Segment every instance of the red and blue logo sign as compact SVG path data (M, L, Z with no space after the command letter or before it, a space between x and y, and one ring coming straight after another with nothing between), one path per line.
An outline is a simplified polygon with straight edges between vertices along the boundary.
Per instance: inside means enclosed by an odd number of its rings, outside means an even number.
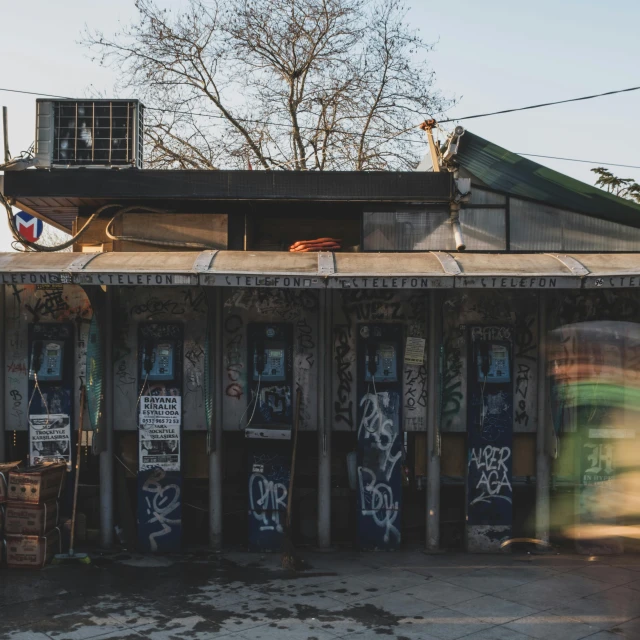
M23 211L20 211L14 215L14 224L19 234L28 241L34 242L38 240L42 234L44 226L43 221Z

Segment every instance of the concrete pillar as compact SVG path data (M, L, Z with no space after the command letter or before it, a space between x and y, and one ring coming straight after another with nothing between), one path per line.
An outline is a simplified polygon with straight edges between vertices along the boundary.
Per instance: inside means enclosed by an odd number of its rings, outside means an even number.
M546 292L540 290L538 309L538 333L539 339L538 362L538 419L536 455L536 538L544 542L549 542L550 505L550 479L551 461L547 451L546 440L548 413L547 408L547 363L546 359L547 305Z
M427 499L426 544L427 551L433 552L439 550L440 542L440 467L439 416L439 365L440 339L440 296L438 291L429 291L428 318L427 361L428 407L427 412L427 436L428 456L426 501Z
M114 427L113 412L114 408L113 359L113 327L114 317L113 310L114 286L107 287L105 305L94 308L94 312L102 313L103 317L98 319L100 331L104 334L104 405L103 409L105 417L103 424L104 434L104 447L100 454L100 534L101 546L106 549L112 548L114 541Z
M0 377L0 462L7 462L5 421L6 417L5 412L5 378L7 370L5 364L5 345L6 341L5 330L5 285L0 285L0 370L2 374Z
M318 520L317 524L318 538L317 544L320 549L330 548L331 542L331 429L332 363L333 346L332 341L332 291L320 291L319 296L320 313L319 318L318 345L319 360L318 383L318 420L317 424L318 444Z
M222 416L222 400L221 395L223 370L222 363L222 291L219 287L207 292L209 325L208 329L210 344L210 363L212 375L209 383L213 387L208 391L213 394L213 421L209 447L209 545L215 551L221 551L223 544L223 508L222 485L222 435L223 431Z

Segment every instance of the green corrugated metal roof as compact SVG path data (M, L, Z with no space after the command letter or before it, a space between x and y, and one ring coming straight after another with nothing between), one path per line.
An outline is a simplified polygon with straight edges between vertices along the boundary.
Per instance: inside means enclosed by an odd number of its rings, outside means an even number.
M640 226L640 206L628 200L624 199L555 171L500 147L466 130L461 138L456 159L459 165L490 188L513 195L533 199L563 209L571 210L601 219L609 220L633 226Z

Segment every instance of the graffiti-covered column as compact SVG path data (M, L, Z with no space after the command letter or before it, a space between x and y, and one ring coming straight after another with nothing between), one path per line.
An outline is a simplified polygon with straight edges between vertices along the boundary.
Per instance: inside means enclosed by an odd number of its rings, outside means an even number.
M513 329L507 326L470 326L468 381L468 423L467 444L468 448L466 533L468 550L477 552L498 550L502 542L511 537L512 515L512 484L513 396L512 361Z
M548 415L547 406L548 392L546 376L547 372L547 304L546 292L540 290L538 298L538 334L539 338L538 379L538 427L536 441L536 538L545 543L549 543L550 529L550 488L551 460L547 449Z
M4 393L6 372L5 359L5 292L6 285L0 285L0 369L3 373L0 380L0 463L7 461L6 448L5 411L5 397Z
M317 291L291 288L238 288L224 290L222 329L223 368L221 386L224 430L243 436L247 464L247 536L250 549L258 551L280 551L285 524L292 455L292 428L299 414L299 437L304 438L304 432L316 431L318 412L318 332L319 308ZM295 403L300 390L300 407Z
M114 414L113 354L114 318L113 310L114 294L114 287L107 287L105 303L102 311L104 315L102 325L105 334L104 355L104 407L105 411L103 448L100 454L100 527L101 547L106 548L112 548L114 539L114 486L115 482L114 471Z
M207 331L209 349L206 349L205 376L205 384L209 388L204 391L211 398L207 412L209 435L209 543L211 548L216 551L221 551L223 543L223 523L222 462L223 455L222 446L222 405L220 380L222 380L222 296L219 288L206 291L209 311L209 321ZM205 399L205 406L209 403Z
M207 306L204 292L194 287L153 287L131 286L117 289L118 301L114 324L114 423L117 436L116 445L120 457L127 465L126 470L120 463L116 470L123 482L123 474L133 472L138 480L137 500L138 544L141 549L152 551L172 551L180 548L182 531L183 470L193 467L193 462L183 450L183 431L206 431L203 384L204 376L204 339L207 323Z
M364 324L359 327L358 344L358 395L361 399L358 407L357 458L358 507L357 524L358 547L366 549L397 549L401 543L400 513L401 507L403 440L401 425L402 407L401 351L403 326L395 324Z
M153 322L138 325L138 353L140 390L138 403L139 449L138 494L138 544L143 551L177 551L181 544L181 514L179 497L182 492L181 456L182 426L182 380L183 328L181 323L159 323Z
M426 547L428 551L437 551L440 546L440 440L439 408L438 395L440 391L438 384L438 374L440 362L439 353L441 334L441 297L437 291L431 291L428 315L428 354L427 358L428 376L428 397L432 400L428 403L427 414L428 479L426 495L427 505L426 540Z
M402 485L412 481L406 458L407 433L427 431L427 365L425 361L427 330L427 292L418 291L360 289L340 292L333 310L333 325L332 426L335 431L350 431L353 435L353 451L348 455L350 484L356 499L356 545L364 549L395 549L402 544Z
M317 544L320 549L330 549L331 541L331 463L332 459L331 448L331 415L332 405L330 392L331 388L332 352L330 341L331 335L333 293L329 291L321 291L319 296L320 306L318 341L319 350L318 401L318 489Z

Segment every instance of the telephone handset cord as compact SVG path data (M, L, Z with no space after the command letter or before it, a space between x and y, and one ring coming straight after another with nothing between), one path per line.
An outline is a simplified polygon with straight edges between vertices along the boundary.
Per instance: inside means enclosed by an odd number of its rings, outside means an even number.
M37 373L34 370L34 380L35 382L33 391L29 400L28 407L28 416L31 412L31 407L32 403L36 390L38 390L42 401L45 408L47 417L46 421L45 426L48 426L49 424L50 415L48 405L46 399L43 394L38 381Z
M251 402L253 402L253 410L249 419L246 425L245 424L245 429L249 427L253 419L257 405L259 397L261 382L261 373L258 376L258 382L257 389L252 400L248 404L239 421L239 428L242 424L242 421L249 410L251 406Z
M149 374L149 372L146 372L145 378L138 397L137 401L136 408L139 406L141 398L147 385Z
M480 426L480 432L484 428L484 424L486 416L485 397L485 391L487 380L487 375L485 374L482 386L481 395L482 406L482 410Z

